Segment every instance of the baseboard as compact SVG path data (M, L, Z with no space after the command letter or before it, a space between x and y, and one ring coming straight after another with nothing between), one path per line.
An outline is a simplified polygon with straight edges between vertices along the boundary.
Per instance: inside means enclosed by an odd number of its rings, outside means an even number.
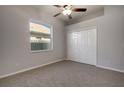
M25 72L31 70L41 67L54 63L65 60L64 57L63 59L59 59L54 61L47 62L46 64L42 64L42 65L35 66L28 68L18 71L11 73L0 76L0 79L11 76L17 74Z
M96 67L105 69L114 71L124 73L124 70L116 69L115 68L107 67L99 65L95 64L97 65L93 65L93 66L97 66ZM70 59L65 59L68 60ZM81 63L83 62L78 62ZM87 63L82 63L85 64ZM87 64L90 65L92 64ZM72 59L71 61L73 61ZM75 62L77 62L76 60Z
M8 74L0 76L0 79L11 76L17 74L25 72L31 70L41 67L51 64L61 61L65 60L69 60L65 58L61 59L60 59L53 61L48 62L48 63L36 66L25 69L18 71ZM109 67L102 66L100 65L96 65L96 67L105 69L114 71L124 73L124 70L117 69Z
M124 70L117 69L109 67L101 66L102 65L97 65L95 66L101 68L114 71L124 73Z

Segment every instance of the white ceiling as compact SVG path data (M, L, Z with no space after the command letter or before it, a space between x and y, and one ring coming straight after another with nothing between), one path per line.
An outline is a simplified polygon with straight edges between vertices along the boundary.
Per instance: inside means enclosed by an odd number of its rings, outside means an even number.
M99 11L103 10L104 6L102 5L73 5L74 8L87 8L87 11L85 13L79 12L81 13L77 12L79 13L75 12L72 12L72 18L75 19L79 19L83 17L84 15L88 15L87 16L93 13L95 13ZM62 11L58 8L51 5L41 5L39 6L39 5L34 7L41 9L41 11L43 11L52 16L55 14L59 13L60 12ZM63 15L63 14L60 15L55 18L57 18L65 22L67 22L71 19L68 19L68 17Z

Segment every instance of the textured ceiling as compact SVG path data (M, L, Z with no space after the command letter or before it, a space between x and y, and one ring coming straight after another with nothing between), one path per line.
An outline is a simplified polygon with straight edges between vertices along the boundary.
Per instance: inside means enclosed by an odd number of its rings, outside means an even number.
M87 15L87 16L94 13L101 11L104 7L105 6L99 5L73 5L73 8L87 8L87 11L84 13L80 12L82 13L77 12L79 13L75 12L72 12L73 21L75 19L79 19ZM57 13L61 12L62 11L58 8L51 5L37 5L39 6L35 6L35 7L40 9L41 11L45 12L50 15L52 16ZM69 17L63 15L63 14L60 15L55 18L57 18L65 22L69 22L71 20L67 18Z

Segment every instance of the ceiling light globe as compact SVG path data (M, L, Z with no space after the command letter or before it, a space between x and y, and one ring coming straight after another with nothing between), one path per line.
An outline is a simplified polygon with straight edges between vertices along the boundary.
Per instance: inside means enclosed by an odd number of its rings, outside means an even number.
M63 15L70 15L72 11L67 9L68 10L64 10L63 12Z

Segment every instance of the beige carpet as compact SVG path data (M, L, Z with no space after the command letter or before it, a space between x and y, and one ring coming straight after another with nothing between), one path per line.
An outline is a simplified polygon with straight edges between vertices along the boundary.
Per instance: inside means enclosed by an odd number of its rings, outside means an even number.
M29 71L19 74L5 78L0 80L0 86L3 87L98 87L103 86L107 87L120 86L124 87L124 73L121 73L108 70L97 68L94 66L84 64L71 61L63 61L56 63L43 67L33 70Z

